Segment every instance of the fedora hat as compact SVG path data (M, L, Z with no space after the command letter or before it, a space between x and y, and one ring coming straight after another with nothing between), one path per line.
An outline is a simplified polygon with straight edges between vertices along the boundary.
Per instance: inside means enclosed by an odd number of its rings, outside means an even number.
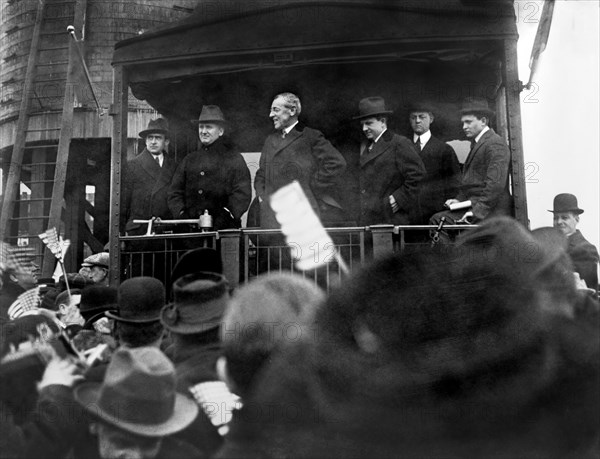
M84 288L81 293L81 298L79 307L82 315L86 320L92 316L103 311L107 311L118 307L117 301L118 293L117 289L113 287L98 285L91 285Z
M353 119L356 120L378 115L392 114L394 112L387 109L385 105L385 100L381 97L369 97L362 99L359 103L359 112L358 116L354 116Z
M408 105L408 112L409 114L413 112L423 112L434 113L434 109L432 104L426 101L422 100L418 100L414 101L411 101Z
M154 120L151 120L148 124L147 128L139 133L139 137L143 138L152 133L158 133L167 136L169 135L169 129L167 120L163 118L158 118Z
M135 434L151 437L162 437L179 431L191 424L198 414L198 406L194 401L182 394L176 392L176 378L174 366L161 351L153 347L142 347L130 349L119 349L113 355L103 382L85 382L75 388L74 395L76 401L98 418L114 426Z
M135 277L125 281L120 285L118 295L118 309L115 311L109 311L105 313L106 317L122 322L143 324L158 321L160 311L165 304L165 290L162 282L155 278L151 277Z
M209 272L222 274L223 270L222 262L220 254L215 249L206 247L196 249L185 252L177 262L171 274L171 283L175 282L176 280L185 275L192 274L198 272Z
M461 115L472 114L482 114L488 118L494 115L494 113L489 107L488 101L484 98L479 98L471 97L465 99L462 104L460 111Z
M177 279L173 285L173 293L174 301L163 308L160 314L160 319L166 329L179 334L192 334L199 333L219 327L229 296L228 283L224 276L216 273L199 272L186 275Z
M553 204L553 210L547 210L553 213L558 213L571 212L578 215L583 213L585 211L579 208L577 198L572 194L566 193L562 193L557 195L554 199Z
M212 123L227 124L227 123L219 106L215 105L204 105L198 119L190 121L194 124L207 123Z

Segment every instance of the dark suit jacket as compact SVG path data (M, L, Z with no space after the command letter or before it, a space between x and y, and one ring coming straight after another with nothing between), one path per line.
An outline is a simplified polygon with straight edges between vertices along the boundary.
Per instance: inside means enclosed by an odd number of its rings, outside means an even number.
M258 170L256 174L254 186L257 194L263 200L260 211L261 228L279 228L280 224L276 220L268 201L270 196L279 189L295 180L299 182L313 208L325 224L332 219L331 215L342 210L337 197L337 181L346 168L346 162L342 155L331 144L320 131L306 127L299 122L284 139L278 131L268 136L262 150Z
M597 270L599 259L599 255L596 247L584 238L580 231L577 229L575 233L568 237L568 244L567 251L573 263L574 269L586 283L589 288L598 289L598 274Z
M473 213L476 221L494 215L511 215L512 207L512 199L509 192L508 179L508 172L510 164L510 153L504 140L490 128L479 140L466 158L463 168L460 190L456 198L460 201L471 200Z
M158 217L171 220L172 216L167 204L167 195L173 174L176 168L175 161L165 153L162 167L158 166L151 154L145 148L142 153L127 163L123 181L123 207L120 220L125 223L125 230L131 234L143 234L146 225L134 224L133 219L148 219L152 217Z
M208 147L187 155L179 165L173 177L168 198L168 203L174 218L180 218L182 212L184 218L198 218L206 209L213 217L213 226L215 230L240 227L240 219L248 208L251 198L251 182L250 173L242 156L238 153L231 150L219 140Z
M426 173L423 162L417 153L413 144L406 138L387 130L375 144L370 152L366 148L366 142L361 146L359 188L361 206L359 220L359 225L366 225L390 223L399 225L414 223L418 218L419 213L418 204L418 195L420 183ZM390 194L394 196L400 210L393 214L389 199Z
M429 218L435 213L444 209L444 204L446 200L455 196L458 191L460 180L460 167L458 159L452 147L446 143L432 136L421 151L415 147L423 162L427 173L421 184L419 194L419 201L421 209L421 217L418 223L425 224L429 223Z

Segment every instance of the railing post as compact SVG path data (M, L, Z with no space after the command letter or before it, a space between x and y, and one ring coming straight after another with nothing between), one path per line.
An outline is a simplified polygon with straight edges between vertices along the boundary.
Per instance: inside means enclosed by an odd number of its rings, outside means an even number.
M221 257L223 265L223 273L228 280L231 287L236 287L239 285L240 277L240 265L241 261L240 246L241 231L237 229L219 230L220 247Z
M371 225L370 228L372 234L373 246L373 257L376 259L393 253L393 235L394 225L388 224L383 224L381 225Z

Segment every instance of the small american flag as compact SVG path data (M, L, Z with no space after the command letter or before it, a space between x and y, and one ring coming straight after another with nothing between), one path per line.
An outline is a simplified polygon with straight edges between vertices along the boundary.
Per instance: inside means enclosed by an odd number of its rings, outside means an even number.
M63 259L63 253L62 249L56 229L53 227L40 234L39 233L39 237L48 248L61 263Z
M8 309L7 313L11 321L24 316L37 313L41 302L40 287L38 286L24 292L20 295L17 298Z

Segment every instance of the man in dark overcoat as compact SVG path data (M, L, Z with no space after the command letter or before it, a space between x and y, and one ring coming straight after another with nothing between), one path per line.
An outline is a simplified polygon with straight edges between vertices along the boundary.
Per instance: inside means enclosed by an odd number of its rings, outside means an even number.
M275 131L267 137L262 150L258 169L255 179L254 186L260 203L260 227L265 228L280 228L269 205L269 197L279 189L295 180L299 182L311 205L325 226L343 218L343 210L337 198L337 181L345 170L346 162L340 152L332 146L320 131L305 126L297 120L301 112L301 103L299 98L291 93L281 93L274 98L269 115L273 122Z
M423 101L411 105L409 109L409 119L413 134L413 142L416 150L425 165L426 175L421 184L419 193L420 215L418 223L426 225L433 214L443 209L444 203L447 196L456 196L460 179L460 166L456 154L451 146L432 135L430 128L435 119L432 107Z
M585 211L579 208L577 199L574 195L567 193L563 193L556 196L553 203L553 210L548 210L554 214L553 221L553 226L559 230L568 240L567 252L570 257L573 264L574 271L579 274L580 278L586 282L587 287L596 290L598 289L598 268L599 256L597 248L585 238L577 228L579 221L579 215Z
M168 203L174 218L199 218L206 210L212 217L212 229L217 230L229 228L239 228L241 224L240 219L248 208L251 198L251 180L248 168L241 154L235 151L222 140L226 125L226 121L220 108L215 105L205 105L202 109L199 119L194 121L198 126L200 149L187 155L180 164L174 174L168 198Z
M511 215L512 199L509 190L508 172L510 164L510 153L506 143L489 125L493 113L485 99L469 98L463 104L461 115L462 128L466 136L471 142L471 149L464 163L459 192L455 197L446 200L445 207L461 202L472 201L470 210L463 209L442 211L435 214L431 219L432 224L439 224L441 217L445 216L450 224L464 219L466 211L472 213L471 222L476 223L488 217L500 215Z
M368 225L389 223L399 225L415 223L419 213L418 206L418 194L420 183L426 173L423 162L408 139L387 129L387 119L393 112L386 109L384 98L379 97L368 97L359 102L359 115L353 118L360 121L366 141L361 144L360 153L360 173L359 180L360 208L359 225Z
M146 141L146 148L136 157L127 163L123 181L123 210L121 216L124 223L124 229L128 235L140 235L145 233L147 225L132 223L136 218L145 220L155 217L170 219L171 215L167 203L167 194L176 165L174 159L167 154L166 150L169 143L169 133L167 120L159 118L149 122L147 129L138 134Z

